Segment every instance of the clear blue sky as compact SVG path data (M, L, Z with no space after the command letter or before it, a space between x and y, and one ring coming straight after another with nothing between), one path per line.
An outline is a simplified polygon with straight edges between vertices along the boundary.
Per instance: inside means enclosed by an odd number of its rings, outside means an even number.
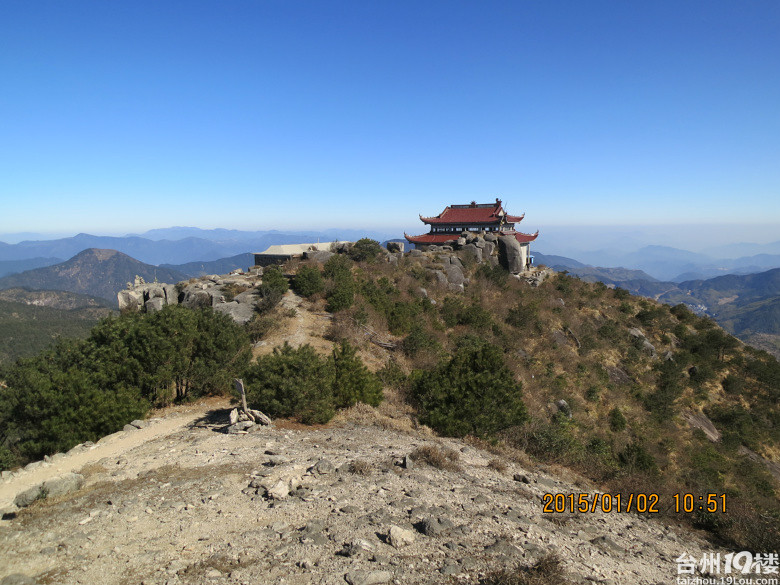
M355 227L423 229L416 214L436 214L447 204L502 197L512 213L527 212L524 229L556 224L760 223L780 226L780 7L778 0L607 2L593 0L480 2L399 0L321 1L36 1L8 0L0 4L0 231L123 233L175 225L247 229Z

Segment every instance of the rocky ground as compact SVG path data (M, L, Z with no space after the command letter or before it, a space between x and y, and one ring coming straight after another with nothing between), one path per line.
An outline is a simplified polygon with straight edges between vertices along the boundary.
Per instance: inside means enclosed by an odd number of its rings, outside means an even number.
M590 492L588 485L563 481L530 464L522 465L458 440L438 439L422 432L399 431L371 409L360 406L327 427L310 428L278 421L272 426L258 426L250 433L224 434L230 405L210 402L155 419L147 428L124 431L97 445L79 448L50 465L16 474L1 485L4 493L18 492L39 480L75 467L68 463L76 457L86 483L74 493L41 500L15 512L8 508L0 527L0 578L2 583L178 584L211 583L217 584L296 583L350 584L475 583L492 569L531 564L548 553L557 553L572 583L673 583L677 573L676 558L684 552L699 558L714 546L653 519L625 513L543 514L541 494Z

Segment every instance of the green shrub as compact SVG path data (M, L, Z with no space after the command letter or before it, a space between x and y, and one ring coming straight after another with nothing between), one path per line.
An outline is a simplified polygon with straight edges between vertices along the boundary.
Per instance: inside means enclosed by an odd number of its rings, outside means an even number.
M678 319L682 323L691 322L695 317L693 313L686 305L681 303L674 306L670 308L670 313Z
M609 416L609 421L610 429L614 432L620 432L626 428L627 422L619 407L616 406L610 411Z
M458 325L461 312L464 310L465 305L461 297L449 296L444 299L440 310L441 316L447 327L454 327Z
M619 455L619 461L624 467L628 468L630 472L641 471L654 471L657 469L655 461L653 457L641 443L635 442L631 442Z
M87 342L72 342L61 344L40 356L19 361L6 371L7 390L3 392L0 408L0 426L8 436L13 438L13 444L9 445L22 461L41 458L45 455L67 450L79 443L89 440L93 441L121 429L123 425L136 418L142 418L149 409L149 403L143 399L138 388L118 385L108 388L102 385L99 374L79 363L85 357Z
M491 313L483 307L478 300L474 299L467 305L461 297L450 296L444 299L441 310L441 314L445 324L449 327L454 327L458 325L462 325L483 331L491 327L493 322Z
M629 298L631 296L629 291L625 289L618 287L617 286L614 290L614 295L616 299L621 300L625 300Z
M245 376L247 400L250 407L258 409L272 417L296 417L306 424L324 423L330 420L335 413L332 381L334 377L332 362L321 357L308 344L296 349L286 343L280 348L275 348L272 354L259 357L254 365L249 367Z
M335 408L346 408L360 402L377 407L383 398L382 385L377 376L369 371L357 355L356 350L345 340L333 350L332 357L334 368L333 392Z
M284 294L289 288L289 283L279 267L275 266L271 266L264 269L262 284L257 288L261 298L256 306L256 310L262 314L267 312L274 308L281 300Z
M555 280L555 286L556 290L565 295L571 293L572 289L572 284L573 278L563 273L557 273Z
M597 330L598 335L603 338L607 340L615 342L619 340L621 336L620 327L618 323L614 321L609 320Z
M326 310L333 313L347 309L353 305L355 296L355 284L350 272L345 273L340 273L334 277L332 282L326 295L327 303Z
M0 444L0 471L12 469L18 465L19 460L16 454L6 445Z
M533 420L523 428L522 432L515 435L511 439L513 443L535 457L545 461L575 462L580 459L583 448L572 432L572 421L565 416L556 416L551 421Z
M391 305L387 313L388 330L395 335L402 335L411 332L415 326L419 323L420 313L420 305L412 302L397 301Z
M407 385L408 378L397 362L393 359L390 359L376 374L378 378L383 385L397 389L404 389Z
M365 261L371 262L375 260L377 256L383 252L381 245L375 240L367 238L362 238L357 241L348 249L347 253L350 258L356 262Z
M293 287L296 293L304 297L310 297L324 290L324 282L320 270L314 266L301 266L295 276L293 283Z
M587 388L585 393L585 397L588 401L593 402L599 402L601 390L598 386L592 385Z
M645 405L654 415L657 420L664 420L670 418L674 413L674 402L682 393L684 389L682 382L681 368L679 363L666 360L656 367L658 374L655 391L649 394L645 400Z
M339 276L351 275L352 261L346 256L340 254L336 254L328 259L323 266L323 275L328 278L335 278Z
M289 284L280 267L276 266L269 266L264 269L260 289L262 294L264 289L273 289L277 290L283 294L289 289Z
M256 363L249 367L245 376L248 404L273 417L294 417L306 424L320 424L328 422L339 408L351 406L360 401L375 406L382 400L381 383L374 374L368 371L351 346L346 342L342 342L329 357L319 356L310 345L304 345L296 349L287 344L274 350L272 354L259 357Z
M665 315L665 311L659 307L655 307L653 308L645 309L641 310L636 314L636 318L643 326L648 327L652 325L656 321L660 319Z
M420 420L442 434L449 436L463 436L469 434L480 436L490 436L506 428L522 424L526 419L526 411L521 396L521 384L517 382L504 362L503 354L499 348L477 338L473 337L461 342L450 360L442 363L432 371L418 372L412 388L412 399L418 409Z
M19 361L4 371L3 377L8 387L0 395L0 440L20 461L67 449L80 442L98 439L119 429L130 420L143 417L151 405L161 405L195 396L225 392L231 387L231 379L242 372L249 360L249 341L245 331L227 316L208 309L194 310L178 306L166 306L162 311L149 314L131 313L105 319L93 328L88 339L80 342L63 342L37 357Z
M484 331L492 326L493 322L491 313L479 304L476 299L472 303L465 307L459 316L458 323L480 331Z
M157 313L132 315L106 319L93 329L86 347L87 355L80 366L94 371L105 388L123 385L138 388L144 398L157 405L165 405L173 399L227 392L231 386L231 379L241 372L250 359L249 340L245 330L226 315L209 309L194 310L176 305L167 307Z
M255 314L250 321L245 324L245 329L249 338L252 343L256 343L264 338L278 323L278 319L270 315Z
M494 286L502 289L506 287L510 273L500 265L492 266L488 263L482 263L476 271L476 276L484 279Z
M430 351L437 352L441 350L441 346L435 336L426 330L420 323L412 327L410 332L403 341L402 346L404 353L408 356L413 357L422 352Z
M376 281L372 279L368 279L362 282L360 286L360 294L373 308L384 315L388 315L392 306L392 299L398 296L398 290L386 277L382 277Z

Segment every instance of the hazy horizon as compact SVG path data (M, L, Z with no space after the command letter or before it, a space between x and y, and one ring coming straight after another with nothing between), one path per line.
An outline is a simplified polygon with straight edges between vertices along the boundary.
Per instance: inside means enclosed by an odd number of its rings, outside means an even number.
M612 225L552 225L533 226L541 232L538 240L532 244L532 249L545 254L573 255L613 248L625 252L639 249L649 245L667 246L704 254L710 249L721 246L741 244L762 246L780 241L780 226L773 224L716 224ZM260 226L256 229L246 230L228 227L208 228L193 226L171 226L132 231L128 233L115 233L98 230L83 232L62 232L51 234L36 232L26 232L14 234L0 233L0 243L15 244L24 241L44 241L72 237L84 232L93 236L118 237L143 236L148 232L172 230L222 230L242 232L260 232L277 231L283 234L296 233L365 232L367 236L385 239L402 238L404 230L410 234L427 232L426 226L418 220L418 226L397 229L350 226L313 228L295 230ZM526 217L520 225L520 230L530 219Z

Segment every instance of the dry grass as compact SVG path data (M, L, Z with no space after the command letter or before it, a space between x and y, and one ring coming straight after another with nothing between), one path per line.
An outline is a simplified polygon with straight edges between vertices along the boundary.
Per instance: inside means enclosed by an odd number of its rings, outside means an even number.
M485 576L480 582L481 585L567 585L571 583L567 578L560 559L555 553L546 555L530 566L521 566L494 571Z
M344 424L353 424L361 426L375 426L383 429L401 432L409 434L416 434L415 425L413 419L409 416L391 409L383 408L384 403L377 408L372 407L363 403L359 403L349 408L338 411L330 423L335 425Z
M410 457L416 462L421 462L442 470L453 471L461 471L462 468L458 462L460 457L459 453L453 450L433 445L424 445L411 452Z
M368 461L360 459L351 462L349 468L350 472L358 475L365 476L370 475L372 471L373 467Z
M498 458L493 458L487 463L487 467L496 471L500 473L504 473L507 469L507 466L505 462Z

